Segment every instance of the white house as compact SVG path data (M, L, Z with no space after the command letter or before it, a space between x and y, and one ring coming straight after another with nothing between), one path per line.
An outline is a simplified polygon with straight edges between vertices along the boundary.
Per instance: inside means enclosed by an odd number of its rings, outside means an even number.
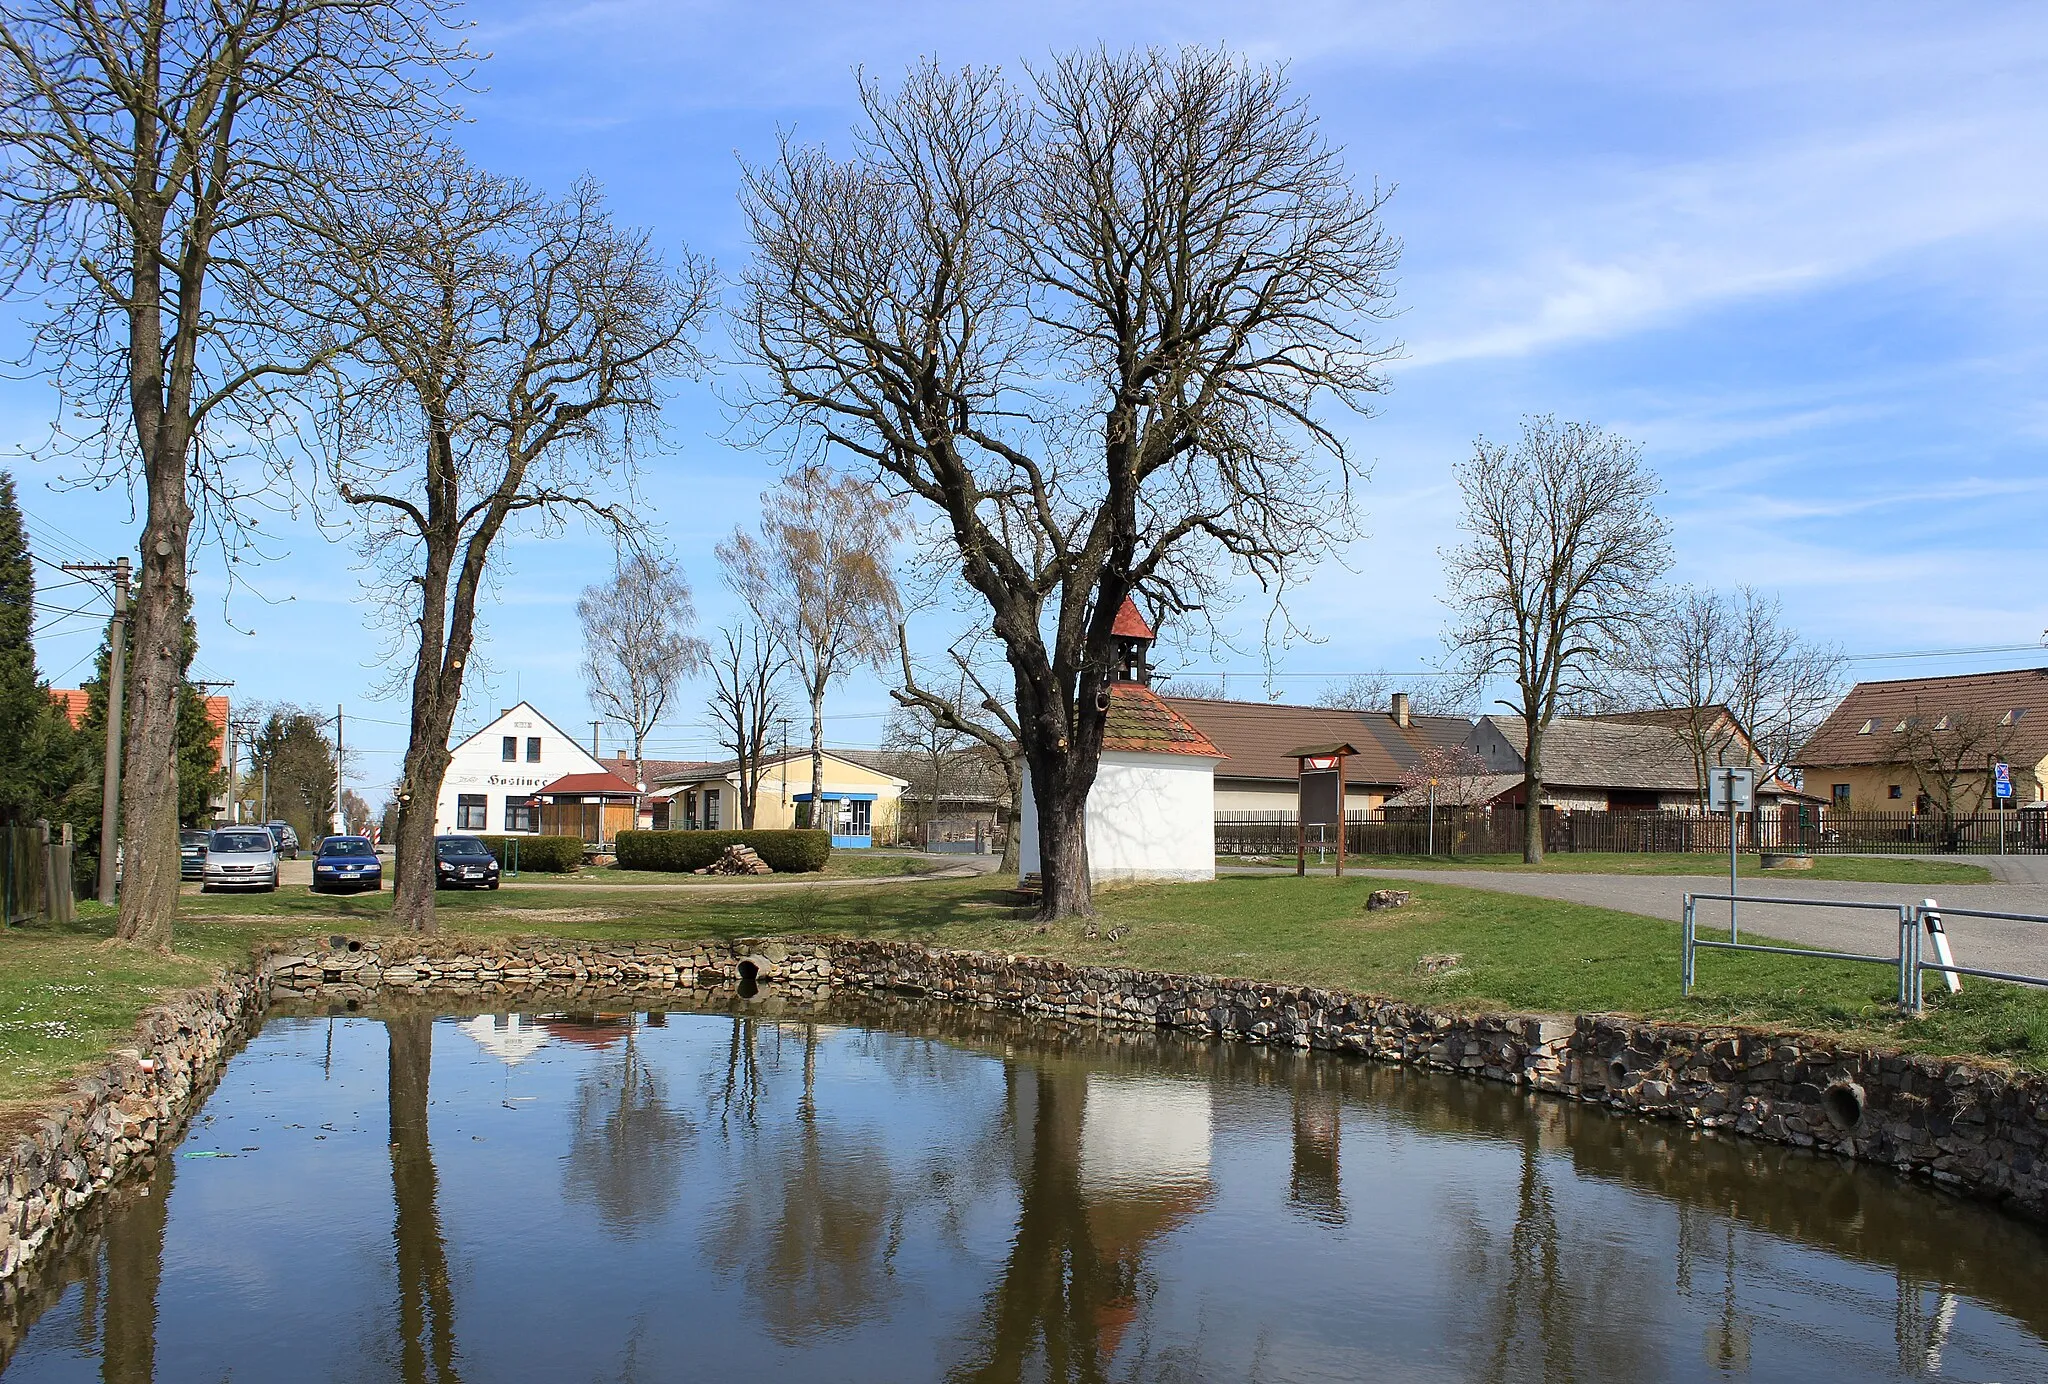
M1215 877L1215 773L1222 754L1205 735L1152 691L1147 654L1155 634L1128 598L1114 623L1119 649L1119 671L1108 689L1109 702L1100 767L1088 801L1085 834L1091 880L1207 880ZM1028 876L1041 870L1035 799L1027 768L1020 819L1020 873Z
M606 767L524 700L455 746L435 812L435 832L538 833L541 827L534 793L569 774L604 774Z

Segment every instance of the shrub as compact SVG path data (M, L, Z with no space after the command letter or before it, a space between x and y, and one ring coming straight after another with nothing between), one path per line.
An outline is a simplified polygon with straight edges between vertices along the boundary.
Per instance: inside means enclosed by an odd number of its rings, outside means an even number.
M585 844L579 837L562 835L522 836L515 837L488 835L477 837L503 867L510 868L508 842L517 841L517 866L519 870L543 873L569 873L579 869Z
M753 849L777 873L808 873L822 870L831 852L829 832L804 830L664 831L630 830L617 833L616 857L619 868L681 872L706 867L730 845L743 844Z

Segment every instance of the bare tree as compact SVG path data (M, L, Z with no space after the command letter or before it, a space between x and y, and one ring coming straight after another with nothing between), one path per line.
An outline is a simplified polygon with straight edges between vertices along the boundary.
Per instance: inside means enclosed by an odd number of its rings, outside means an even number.
M862 82L863 121L846 158L792 144L745 176L745 207L756 248L737 333L768 384L749 401L755 419L858 457L936 516L946 559L984 602L1011 669L1020 743L1037 804L1045 918L1090 912L1085 806L1099 766L1118 608L1134 592L1173 616L1204 610L1244 575L1277 592L1348 526L1350 469L1338 437L1317 413L1326 397L1356 407L1381 386L1382 351L1359 333L1386 306L1399 247L1380 226L1380 196L1360 196L1282 74L1216 50L1058 55L1019 89L989 69L953 73L922 63L893 92Z
M956 643L947 653L955 666L954 688L950 695L935 691L912 663L906 634L899 630L897 643L903 684L890 692L899 705L914 712L933 728L949 731L979 744L1003 777L1009 823L1000 869L1013 871L1018 865L1023 772L1019 744L1019 728L1013 709L990 688L990 679L969 646Z
M585 587L577 606L585 647L582 673L594 709L629 730L637 784L645 787L644 748L648 737L667 712L680 681L703 667L709 648L694 633L696 619L691 590L679 567L667 559L648 552L622 553L611 581Z
M1228 687L1221 678L1170 675L1155 679L1154 687L1161 695L1204 700L1229 700Z
M1472 714L1474 699L1470 686L1461 680L1428 677L1409 679L1383 671L1357 675L1326 685L1316 696L1313 704L1322 708L1353 710L1388 710L1395 692L1405 692L1410 698L1411 710L1417 714L1453 716Z
M1660 482L1643 463L1638 446L1590 424L1561 423L1547 416L1525 419L1521 439L1512 447L1477 440L1473 455L1457 468L1466 543L1443 554L1454 620L1444 637L1475 683L1502 675L1512 679L1517 700L1503 702L1524 719L1526 861L1542 860L1542 745L1545 732L1566 701L1588 689L1593 671L1616 662L1618 649L1640 636L1657 611L1657 584L1669 564L1668 526L1654 509Z
M783 711L781 678L789 664L772 631L762 626L723 627L708 659L714 686L708 710L718 745L730 752L736 762L739 797L739 827L745 831L753 828L760 783L764 773L773 727Z
M1941 819L1941 838L1946 849L1955 849L1957 838L1956 819L1978 812L1990 790L1994 764L2007 758L2015 728L1999 713L1964 704L1958 707L1924 706L1916 699L1913 712L1886 728L1897 748L1896 760L1912 772L1929 809Z
M1794 753L1837 700L1842 655L1834 648L1809 644L1784 622L1780 602L1746 585L1729 594L1688 586L1671 594L1648 629L1645 640L1624 656L1622 696L1662 709L1693 763L1700 803L1706 803L1710 768L1723 764L1755 764L1771 775L1782 772Z
M673 272L641 234L613 226L596 185L582 181L560 202L470 167L454 152L425 150L405 161L337 168L321 194L298 205L306 299L362 340L349 369L333 372L331 482L357 515L362 543L396 597L400 639L410 646L410 733L400 781L394 919L406 931L434 930L433 816L450 756L449 740L476 634L476 604L499 539L515 520L556 526L575 513L618 535L636 532L632 489L636 443L656 422L660 386L697 359L686 341L710 300L710 268L689 257Z
M28 285L44 309L32 326L32 356L53 374L65 417L87 420L82 437L57 429L49 454L82 462L92 479L141 476L145 498L139 590L133 607L122 812L125 865L118 936L163 950L169 946L178 879L176 739L193 531L236 544L248 509L274 492L287 465L294 412L284 395L342 344L295 314L235 310L280 268L264 236L279 188L307 181L313 144L377 146L440 117L438 68L467 56L447 38L443 0L277 0L264 4L30 0L0 10L0 240L9 248L13 286Z
M758 537L738 529L716 549L730 584L784 650L810 709L811 803L814 823L822 810L824 773L823 706L830 684L859 667L884 668L899 620L899 605L892 573L892 549L900 534L894 502L874 487L813 465L799 469L762 496L763 512Z

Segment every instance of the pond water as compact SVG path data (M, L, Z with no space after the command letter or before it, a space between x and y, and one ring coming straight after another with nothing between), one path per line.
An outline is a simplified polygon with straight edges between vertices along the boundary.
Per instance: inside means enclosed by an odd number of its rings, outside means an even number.
M37 1317L9 1322L5 1381L804 1379L818 1381L2048 1379L2048 1234L1877 1170L1637 1121L1476 1083L1331 1058L1025 1023L999 1015L871 1003L798 1013L755 1003L702 1012L274 1017L230 1066L178 1150L140 1194L118 1198L93 1239L43 1273Z

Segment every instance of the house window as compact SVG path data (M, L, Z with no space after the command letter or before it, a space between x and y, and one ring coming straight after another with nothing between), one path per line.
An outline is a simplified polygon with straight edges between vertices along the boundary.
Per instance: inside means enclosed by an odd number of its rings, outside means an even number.
M1895 800L1901 799L1903 795L1901 785L1894 784L1888 786L1887 794L1888 799Z
M457 801L456 828L461 831L488 831L487 810L487 796L479 794L460 794Z
M1836 783L1831 785L1831 795L1833 806L1838 809L1846 811L1850 806L1850 785L1845 783Z
M536 830L535 819L535 809L530 803L508 798L506 802L504 829L508 832L532 832Z
M2025 714L2025 708L2015 708L2010 710L2000 719L1999 726L2008 728L2017 725Z
M1923 793L1917 796L1915 804L1915 813L1923 815L1931 812L1931 800L1928 795Z
M719 829L721 822L721 814L720 791L716 789L706 789L703 794L703 807L704 829L709 830Z
M502 740L502 760L506 762L513 762L517 760L518 736L505 736Z
M528 737L526 741L526 761L530 763L538 763L541 759L541 737Z
M1875 718L1864 720L1857 733L1861 735L1867 735L1873 732L1875 724Z

